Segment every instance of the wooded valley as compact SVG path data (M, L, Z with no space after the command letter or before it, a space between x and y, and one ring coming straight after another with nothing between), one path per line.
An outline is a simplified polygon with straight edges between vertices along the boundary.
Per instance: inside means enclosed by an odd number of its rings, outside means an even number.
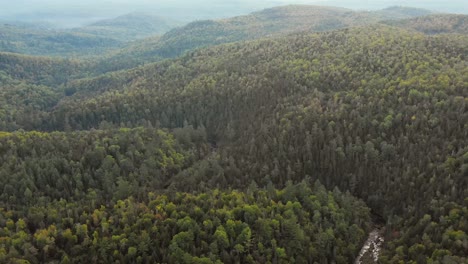
M199 21L171 29L171 23L143 28L137 23L122 31L126 24L105 22L87 28L85 32L53 33L36 28L37 34L23 38L9 26L0 27L0 190L0 263L353 263L369 233L378 223L384 226L384 244L377 263L468 263L468 15L434 14L426 10L398 7L375 11L353 11L348 9L308 6L289 6L270 9L235 18ZM80 37L70 41L76 46L58 45L49 34ZM140 39L145 34L162 34ZM119 21L134 20L132 15Z

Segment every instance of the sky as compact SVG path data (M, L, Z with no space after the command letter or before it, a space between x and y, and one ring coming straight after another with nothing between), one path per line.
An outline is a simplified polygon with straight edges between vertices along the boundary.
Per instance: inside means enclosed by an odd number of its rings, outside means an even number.
M396 5L419 7L441 12L460 13L468 14L467 0L346 0L0 0L0 20L35 21L42 21L57 24L63 27L72 27L136 11L143 11L176 20L187 22L199 19L209 19L236 16L270 7L291 4L309 4L338 6L363 10L374 10Z

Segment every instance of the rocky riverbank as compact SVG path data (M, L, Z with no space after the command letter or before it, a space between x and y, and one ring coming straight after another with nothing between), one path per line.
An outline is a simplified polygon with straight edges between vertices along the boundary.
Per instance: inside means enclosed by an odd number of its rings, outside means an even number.
M384 227L376 227L369 235L367 240L361 250L354 264L373 264L378 263L379 256L384 242L384 237L383 235L384 231Z

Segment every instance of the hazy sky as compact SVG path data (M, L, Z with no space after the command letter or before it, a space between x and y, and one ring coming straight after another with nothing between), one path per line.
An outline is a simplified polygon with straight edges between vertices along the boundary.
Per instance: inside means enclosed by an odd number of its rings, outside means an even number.
M396 5L420 7L442 12L468 13L468 0L354 0L0 0L0 19L9 20L35 21L39 20L62 24L62 26L75 26L95 20L112 17L135 11L143 11L180 20L190 21L200 19L226 17L244 14L268 7L289 4L308 4L342 6L355 9L379 9L390 6Z

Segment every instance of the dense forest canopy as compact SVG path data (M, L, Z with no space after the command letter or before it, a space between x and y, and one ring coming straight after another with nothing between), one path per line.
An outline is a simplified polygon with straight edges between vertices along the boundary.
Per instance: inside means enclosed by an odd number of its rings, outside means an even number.
M350 9L331 7L300 5L293 5L282 7L270 8L247 15L232 18L216 20L204 20L193 22L181 27L173 29L160 37L141 40L130 44L123 49L112 52L98 63L96 71L106 71L126 69L150 62L154 62L169 58L173 58L193 49L238 41L242 41L306 31L311 32L317 32L348 27L366 25L385 20L391 20L399 18L411 18L430 14L430 11L403 7L386 8L382 10L369 12L361 11L354 11Z
M354 11L342 8L307 6L285 6L227 19L196 21L169 31L174 24L169 20L138 14L103 21L65 33L71 36L90 36L100 44L88 44L98 54L92 59L68 58L71 50L48 46L58 33L40 27L4 25L0 33L15 39L18 49L0 53L0 263L354 263L369 233L379 227L383 244L378 263L464 263L468 261L468 39L465 15L433 14L421 9L394 7L376 11ZM128 40L158 30L166 34L124 44ZM56 57L31 56L31 50L19 49L28 41L40 55L60 55ZM377 263L369 254L363 263ZM14 30L24 30L25 35L16 34ZM98 46L113 51L106 54Z
M9 24L0 24L0 51L5 52L10 52L34 55L65 56L73 57L83 54L88 56L100 54L109 50L116 49L121 45L117 40L96 35L86 34L86 33L58 31L34 27L27 25L21 26Z
M182 23L165 18L151 15L141 12L137 13L131 13L117 17L113 19L109 19L98 21L86 26L72 29L73 32L85 33L113 38L124 42L162 34L181 24Z
M428 34L453 33L464 34L464 35L468 34L468 15L459 15L436 14L431 15L401 20L386 21L382 22L389 25L396 26L408 29L412 29Z
M48 24L43 25L35 23L20 23L16 22L0 24L0 51L37 55L69 57L95 57L91 60L99 60L111 70L132 68L140 64L178 56L184 52L191 49L242 40L255 39L270 35L308 30L321 31L373 23L380 20L410 18L431 14L429 10L401 7L387 8L379 11L365 12L342 8L301 5L271 8L247 15L227 19L209 20L199 20L185 25L181 21L140 12L126 14L115 18L101 20L83 26L70 29L57 29ZM103 60L98 56L104 53L110 53ZM154 35L163 35L155 40Z

